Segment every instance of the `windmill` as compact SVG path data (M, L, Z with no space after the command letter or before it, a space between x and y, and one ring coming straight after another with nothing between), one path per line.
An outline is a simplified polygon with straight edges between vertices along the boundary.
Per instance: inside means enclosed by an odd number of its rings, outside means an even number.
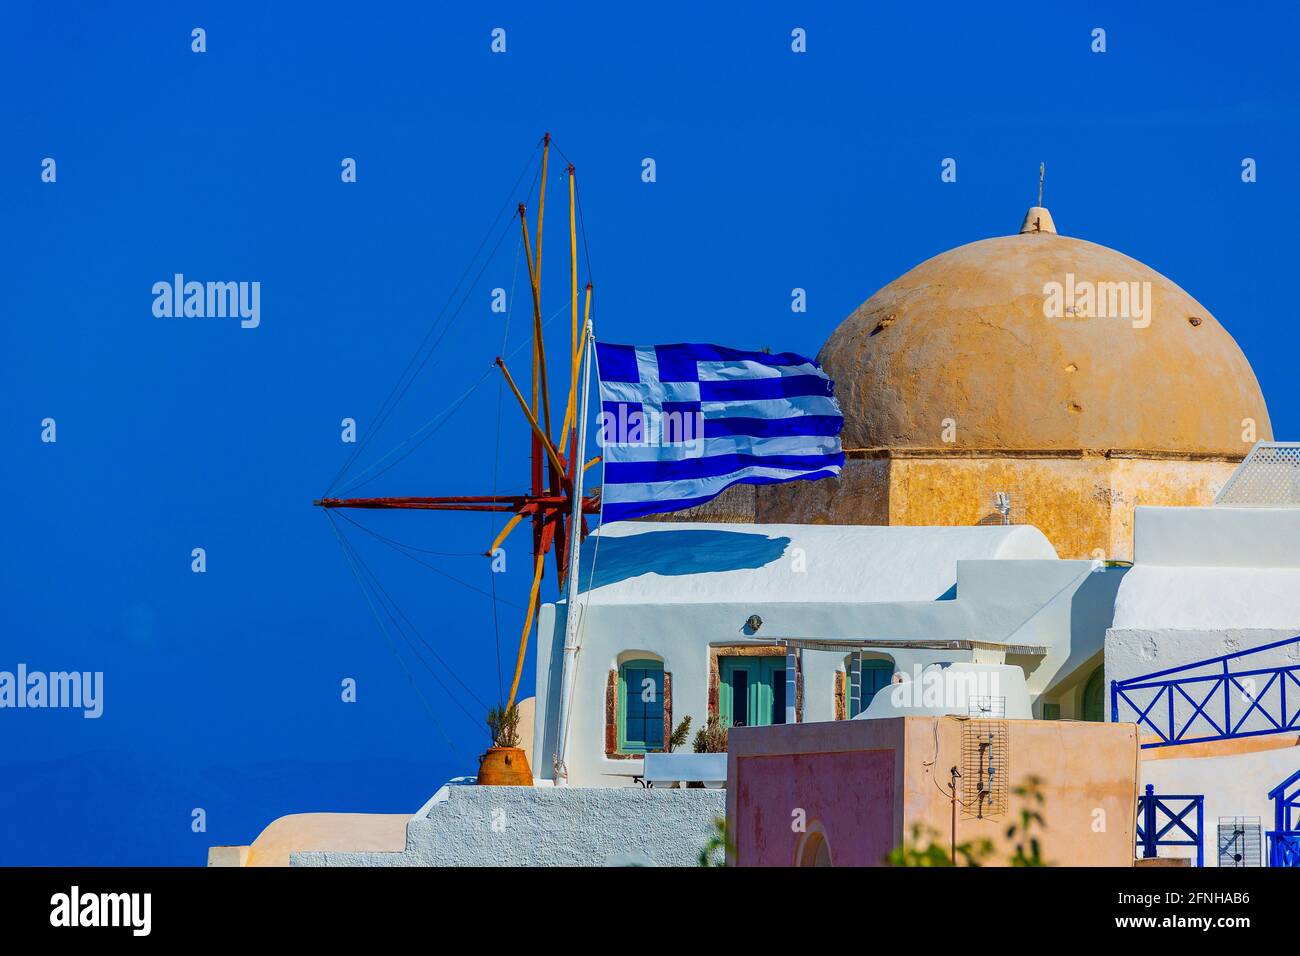
M569 387L557 444L553 427L541 305L541 273L547 170L551 142L549 132L544 136L535 244L530 239L525 202L518 204L522 246L527 264L533 311L530 396L526 400L501 356L494 360L530 428L530 488L525 494L407 497L319 498L312 504L327 509L416 510L507 513L511 515L484 555L491 558L514 529L526 520L531 523L533 554L532 580L512 683L504 711L508 714L515 705L530 634L535 620L546 555L553 552L558 587L569 583L571 597L575 589L570 573L576 549L588 532L586 515L600 513L600 492L582 495L583 473L600 460L598 456L582 464L585 442L585 408L579 409L580 397L585 400L587 380L582 373L589 366L592 284L586 283L583 322L579 327L579 301L575 170L572 163L567 164L571 295L571 337ZM490 782L531 783L531 774L522 750L494 746L485 757L479 780L487 783L495 771L505 770L505 777ZM502 750L514 750L514 754L492 754Z

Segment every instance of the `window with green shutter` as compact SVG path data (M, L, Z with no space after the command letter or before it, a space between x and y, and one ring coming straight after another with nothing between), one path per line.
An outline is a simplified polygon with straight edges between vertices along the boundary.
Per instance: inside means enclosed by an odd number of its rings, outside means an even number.
M623 753L642 753L662 751L664 746L663 731L664 718L663 703L663 682L664 670L662 662L650 660L631 660L621 665L619 669L618 696L618 750Z
M763 726L786 723L786 657L719 657L719 716L726 727Z

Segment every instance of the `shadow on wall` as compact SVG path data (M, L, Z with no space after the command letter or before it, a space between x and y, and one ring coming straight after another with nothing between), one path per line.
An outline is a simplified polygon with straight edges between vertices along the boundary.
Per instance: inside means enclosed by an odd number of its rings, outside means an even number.
M1129 567L1103 567L1092 572L1070 597L1070 627L1071 639L1070 656L1058 667L1058 677L1047 687L1054 695L1070 687L1069 693L1073 694L1084 689L1095 671L1100 674L1102 692L1099 710L1089 714L1080 712L1075 715L1087 720L1108 721L1110 716L1110 695L1104 672L1105 635L1113 623L1117 592Z
M598 588L649 573L671 576L761 568L781 558L792 541L787 537L771 537L760 534L705 529L691 530L678 530L649 532L623 537L600 538L593 587ZM584 545L583 561L590 567L591 553Z
M1072 645L1081 649L1085 656L1089 657L1104 651L1106 630L1112 626L1118 590L1129 567L1105 567L1090 573L1084 582L1074 593L1071 600L1070 625L1073 636ZM1072 653L1069 663L1076 664L1076 653Z

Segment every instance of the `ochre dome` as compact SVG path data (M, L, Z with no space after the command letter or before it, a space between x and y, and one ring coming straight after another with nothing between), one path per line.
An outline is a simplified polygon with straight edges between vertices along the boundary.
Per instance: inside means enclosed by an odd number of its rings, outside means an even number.
M873 295L835 330L818 357L832 379L845 417L844 448L969 450L1109 450L1242 456L1251 446L1243 419L1253 419L1256 439L1271 440L1271 428L1263 396L1251 367L1232 337L1204 307L1170 280L1132 258L1105 247L1026 226L1032 231L963 245L922 263ZM1067 282L1071 273L1074 283L1149 283L1149 326L1137 329L1127 317L1045 317L1045 284Z

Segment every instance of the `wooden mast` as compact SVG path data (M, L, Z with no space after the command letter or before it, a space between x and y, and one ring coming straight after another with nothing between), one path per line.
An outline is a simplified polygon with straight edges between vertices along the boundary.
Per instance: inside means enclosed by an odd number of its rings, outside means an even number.
M577 419L579 379L588 338L592 285L587 283L584 323L579 335L576 232L576 203L573 165L569 165L571 284L571 357L570 386L558 449L553 438L540 294L544 212L550 136L544 135L535 250L530 240L525 203L519 203L522 244L528 267L533 309L533 335L531 361L531 396L526 400L500 357L495 360L530 427L530 492L520 495L422 496L318 499L313 504L327 509L346 508L500 512L512 514L485 554L491 557L516 527L530 518L533 532L533 571L529 596L507 708L515 704L530 635L536 615L546 553L554 546L558 586L563 587L569 576L571 561L578 542L587 535L586 514L599 514L599 489L585 497L581 491L581 474L599 460L599 456L583 464Z

